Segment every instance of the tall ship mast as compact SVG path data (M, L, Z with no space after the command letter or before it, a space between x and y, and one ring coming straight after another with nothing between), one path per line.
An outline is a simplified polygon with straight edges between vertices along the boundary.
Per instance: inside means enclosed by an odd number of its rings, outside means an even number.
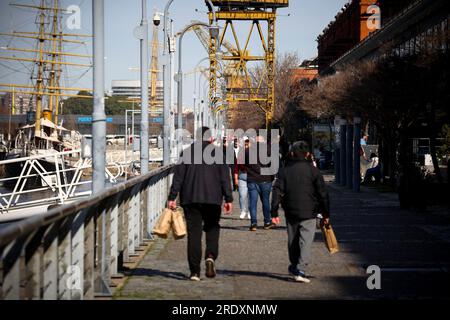
M55 136L55 132L58 128L58 117L60 113L60 103L64 97L74 97L92 99L91 95L80 95L76 92L85 91L91 91L91 89L72 87L66 87L61 84L64 73L67 73L67 67L82 68L91 68L91 55L74 53L64 51L64 47L68 44L75 44L84 45L91 35L66 33L63 30L63 16L73 13L63 8L60 0L40 0L39 5L11 3L12 7L34 10L36 15L35 23L37 28L31 31L13 31L9 33L0 33L0 36L9 38L11 44L13 39L30 39L34 44L33 48L26 48L13 45L1 48L13 53L9 56L0 55L0 60L13 61L31 65L30 83L24 84L0 83L0 92L11 93L15 95L20 89L20 93L30 95L30 109L35 108L35 118L34 131L31 144L36 148L49 148L48 140L43 142L44 137ZM65 60L73 57L86 60L90 63L77 63ZM28 57L22 57L16 55L20 53ZM49 121L55 125L50 125Z

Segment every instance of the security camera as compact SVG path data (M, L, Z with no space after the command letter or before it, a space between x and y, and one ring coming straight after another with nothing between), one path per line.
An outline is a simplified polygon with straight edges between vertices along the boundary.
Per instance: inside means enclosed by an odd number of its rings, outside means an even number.
M159 14L157 13L155 13L153 18L153 22L155 26L159 26L161 19Z

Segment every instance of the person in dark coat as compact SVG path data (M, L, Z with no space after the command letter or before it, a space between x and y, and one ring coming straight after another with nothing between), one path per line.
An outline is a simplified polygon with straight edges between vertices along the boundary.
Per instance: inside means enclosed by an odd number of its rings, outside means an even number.
M306 276L306 269L310 261L311 248L314 238L316 227L316 218L318 213L322 214L323 218L322 223L328 225L330 213L329 206L329 197L323 177L318 169L313 166L311 162L307 160L310 154L308 144L303 141L298 141L292 146L290 159L286 166L280 169L278 176L274 183L273 189L271 210L272 220L273 224L279 224L278 210L280 203L284 210L286 218L288 237L288 246L290 265L288 269L289 273L293 276L295 281L310 283L310 280Z
M219 251L219 243L221 208L224 201L224 208L226 213L231 213L233 199L232 195L230 169L225 162L221 148L213 146L209 128L203 127L198 132L197 141L187 148L180 157L180 161L175 168L172 184L168 198L168 206L172 209L177 208L176 200L178 193L180 202L185 214L187 225L187 249L188 261L191 274L190 279L194 281L199 281L200 277L202 253L202 229L206 235L205 263L206 267L205 275L211 278L216 276L215 264ZM221 160L211 164L205 158L205 154L210 154ZM194 154L201 151L202 155Z

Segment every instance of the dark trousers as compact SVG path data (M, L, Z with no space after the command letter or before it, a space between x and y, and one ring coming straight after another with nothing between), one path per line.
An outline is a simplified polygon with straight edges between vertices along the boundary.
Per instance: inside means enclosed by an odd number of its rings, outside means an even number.
M215 260L218 256L219 237L220 231L220 227L219 223L221 215L221 206L212 204L191 204L183 206L187 224L187 251L189 267L192 274L193 273L200 274L200 265L202 257L202 231L204 231L206 235L206 242L205 259L209 256Z
M310 261L311 252L311 248L314 240L314 236L316 231L316 219L315 218L311 219L307 219L299 221L287 221L288 241L288 245L289 259L292 266L298 266L301 271L305 272Z

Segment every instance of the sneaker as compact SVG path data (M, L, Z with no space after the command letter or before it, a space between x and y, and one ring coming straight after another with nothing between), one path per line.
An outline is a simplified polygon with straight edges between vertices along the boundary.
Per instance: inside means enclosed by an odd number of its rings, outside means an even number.
M214 278L216 275L215 264L214 259L210 258L207 258L205 261L206 269L205 273L206 277L210 278Z
M293 276L294 281L299 282L306 283L310 283L310 281L306 276L304 272L299 270L298 268L291 265L290 265L288 269L290 274Z
M249 229L251 231L257 231L257 225L256 224L252 224Z
M271 223L267 223L269 224L264 224L264 229L267 230L271 229L276 226L274 225L276 224Z
M246 211L241 211L240 218L240 219L244 219L245 218L247 214Z
M199 274L195 273L191 273L190 277L188 278L192 281L200 281L200 277Z
M251 220L251 217L250 212L247 212L247 220Z

